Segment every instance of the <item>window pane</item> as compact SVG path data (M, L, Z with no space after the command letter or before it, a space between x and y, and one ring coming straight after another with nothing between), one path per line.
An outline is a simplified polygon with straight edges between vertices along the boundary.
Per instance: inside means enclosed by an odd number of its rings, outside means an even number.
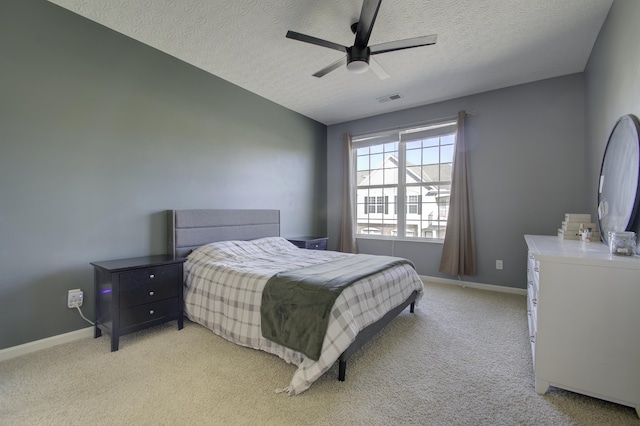
M420 149L414 149L410 150L406 150L406 157L407 165L417 165L422 164L421 156L422 150Z
M396 185L398 184L398 169L399 168L395 167L394 168L384 169L384 180L383 184L387 185L391 184Z
M397 152L398 150L398 143L396 142L392 143L389 143L384 145L384 152L386 153Z
M422 206L420 205L422 189L421 185L416 186L411 186L406 188L405 199L406 203L405 210L405 237L413 237L420 236L422 224L421 214L422 212Z
M422 175L423 181L428 182L437 182L441 180L440 169L439 171L440 165L438 164L433 164L429 165L422 166Z
M369 168L369 157L368 155L366 156L359 156L358 155L356 163L357 162L356 170L360 171L361 170L368 170Z
M440 138L440 144L443 145L449 145L447 144L454 145L455 143L455 134L450 134L452 135L447 135Z
M357 150L357 154L358 156L365 155L369 154L369 147L364 147L362 148L358 148Z
M419 200L419 196L417 195L408 195L407 198L406 205L407 213L412 214L418 214L419 212L419 206L418 204Z
M374 235L393 235L392 233L397 227L396 223L395 198L395 188L362 188L357 190L357 196L358 200L357 209L357 225L356 232L359 234Z
M422 164L438 164L440 160L439 153L439 148L437 147L433 147L431 148L427 148L423 149L423 159Z
M438 193L439 201L445 201L448 203L449 201L451 189L451 184L440 184L442 185L438 185Z
M449 184L444 184L436 186L436 195L429 200L435 201L431 203L433 212L430 218L430 226L435 234L440 238L443 238L446 231L447 222L449 209L450 193L451 188Z
M357 172L356 181L357 186L366 185L368 185L368 180L370 176L370 172L368 171L364 171L360 172L361 171Z
M384 155L382 154L372 154L370 157L370 169L374 170L375 169L381 168L384 160Z
M420 182L423 180L421 176L421 166L408 166L407 168L408 172L406 178L406 182L407 184Z
M452 179L452 163L448 163L446 164L440 164L440 181L449 181L449 183Z
M453 162L454 145L446 145L441 147L441 153L440 162L444 163L448 163Z
M357 192L356 198L357 196L357 204L360 205L364 205L367 200L369 191L367 187L363 189L357 189L356 194Z
M369 202L368 189L358 189L357 192L356 215L358 219L358 222L362 221L366 222L368 217L369 209Z
M440 142L440 138L436 138L430 138L423 141L423 146L425 147L429 147L438 146Z
M386 188L383 190L385 199L388 204L388 210L385 216L385 223L391 223L395 225L397 217L397 207L396 203L397 199L397 188Z
M420 140L416 140L418 141L407 142L406 145L406 149L414 149L421 148L422 146L422 141Z
M369 147L371 153L382 153L383 151L383 145L376 145Z

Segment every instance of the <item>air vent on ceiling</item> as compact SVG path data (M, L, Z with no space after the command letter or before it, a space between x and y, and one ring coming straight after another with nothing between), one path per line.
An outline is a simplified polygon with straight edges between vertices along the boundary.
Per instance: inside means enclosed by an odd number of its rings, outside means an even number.
M397 93L395 94L389 95L377 98L378 102L380 103L384 103L390 101L398 100L403 98L403 96L401 94Z

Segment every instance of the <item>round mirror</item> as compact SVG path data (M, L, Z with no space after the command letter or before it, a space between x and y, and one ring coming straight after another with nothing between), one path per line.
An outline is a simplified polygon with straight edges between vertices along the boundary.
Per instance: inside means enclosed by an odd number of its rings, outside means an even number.
M613 231L626 231L634 221L638 208L639 194L638 190L640 173L639 125L636 118L630 115L625 115L618 120L611 133L605 151L601 168L598 192L598 205L597 214L599 231L604 242L608 243L608 232Z

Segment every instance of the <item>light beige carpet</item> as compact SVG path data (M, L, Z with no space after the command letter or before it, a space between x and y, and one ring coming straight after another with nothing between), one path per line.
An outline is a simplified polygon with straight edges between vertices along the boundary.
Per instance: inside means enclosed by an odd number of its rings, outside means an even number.
M425 296L413 315L407 310L349 361L346 382L337 382L337 364L306 392L294 397L274 393L275 389L287 385L295 369L275 356L231 344L202 327L187 321L180 332L174 322L120 338L120 351L111 353L108 337L76 341L0 363L0 425L224 425L231 424L304 425L639 425L640 421L631 408L555 389L542 396L535 394L527 329L525 297L439 284L426 284Z

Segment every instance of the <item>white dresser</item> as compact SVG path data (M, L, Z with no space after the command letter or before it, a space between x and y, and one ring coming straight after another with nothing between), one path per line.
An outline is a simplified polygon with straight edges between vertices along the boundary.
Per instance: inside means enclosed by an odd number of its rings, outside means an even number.
M640 256L612 256L604 243L586 243L549 236L524 235L529 250L528 269L528 302L529 326L535 375L535 391L541 395L551 386L634 407L640 417Z

